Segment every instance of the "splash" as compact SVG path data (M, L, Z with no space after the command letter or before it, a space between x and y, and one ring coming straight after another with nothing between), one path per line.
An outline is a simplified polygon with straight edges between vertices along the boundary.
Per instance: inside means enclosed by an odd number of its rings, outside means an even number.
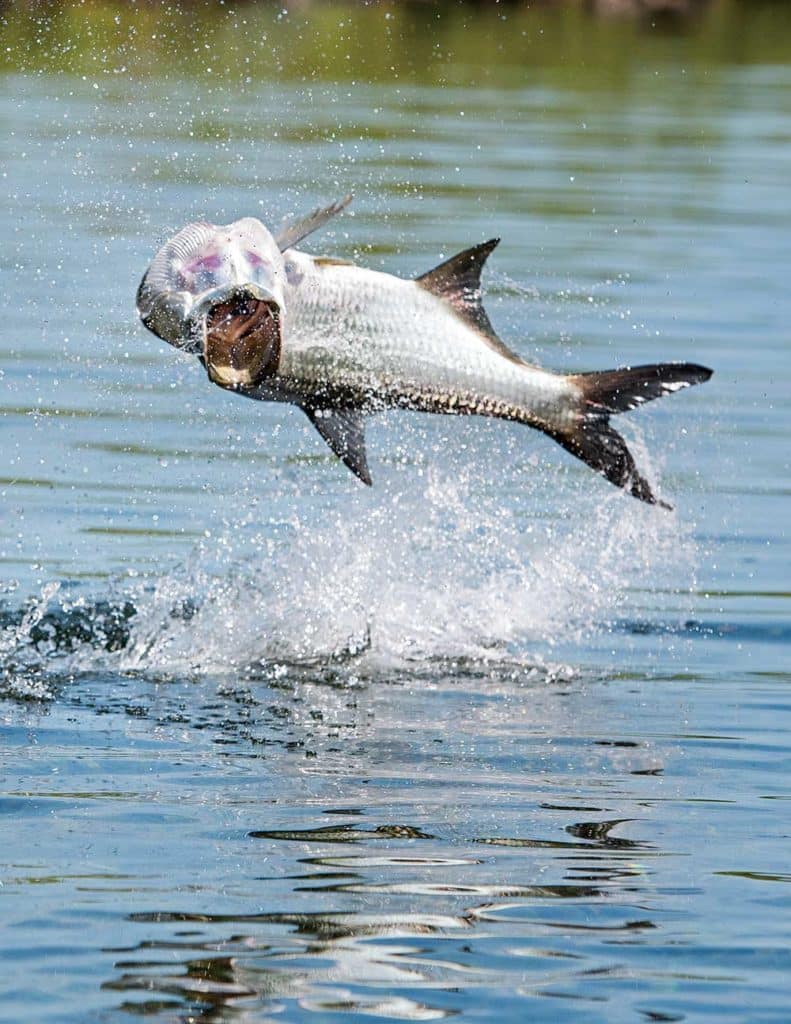
M579 644L628 612L635 588L670 578L684 584L694 561L691 540L680 535L677 517L640 504L619 493L579 487L579 474L555 469L554 501L547 501L545 469L537 472L515 468L496 492L484 488L477 473L426 470L421 488L404 488L397 471L386 476L379 493L334 506L320 500L299 502L285 518L262 523L251 509L196 546L188 563L153 578L119 580L99 601L64 596L55 607L58 584L49 585L21 616L6 624L0 648L7 692L44 672L122 671L162 676L285 671L298 665L322 672L343 665L356 675L402 672L424 674L464 665L533 668L549 673L573 671L552 657L559 645ZM535 514L539 487L544 498L541 516Z
M41 675L41 661L31 641L36 628L44 617L51 601L60 589L60 583L52 582L45 585L38 596L24 609L17 623L12 616L3 621L0 635L0 694L24 699L45 700L53 695L46 681Z

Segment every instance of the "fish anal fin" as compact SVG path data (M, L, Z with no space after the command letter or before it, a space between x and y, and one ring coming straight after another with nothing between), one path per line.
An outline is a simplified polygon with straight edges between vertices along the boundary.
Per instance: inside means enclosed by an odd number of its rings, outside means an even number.
M521 359L506 346L497 335L483 307L480 278L484 263L499 242L498 237L463 251L426 273L415 279L419 286L449 304L461 319L480 334L488 344L504 357L511 361L522 363Z
M358 478L369 487L372 483L367 463L365 443L363 414L357 409L352 407L336 408L315 407L302 405L301 407L319 433L333 451Z
M341 199L325 207L316 209L304 217L285 224L277 234L274 239L282 253L295 245L303 239L320 228L331 219L346 208L352 200L352 195L348 194Z
M623 437L610 426L607 415L583 418L573 429L557 429L544 426L544 431L568 451L615 485L626 490L634 497L648 504L654 504L669 510L672 506L656 497L649 483L639 472Z

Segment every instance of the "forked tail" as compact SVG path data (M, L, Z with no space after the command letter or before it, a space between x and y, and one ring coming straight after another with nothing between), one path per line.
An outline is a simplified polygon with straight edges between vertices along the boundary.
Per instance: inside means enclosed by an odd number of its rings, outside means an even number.
M713 373L709 368L689 363L666 363L622 368L609 371L578 374L567 379L582 392L582 413L570 424L546 428L546 432L564 447L614 484L627 490L635 497L645 502L667 508L671 506L655 497L649 484L639 472L623 438L609 425L611 415L627 411L659 397L708 380Z

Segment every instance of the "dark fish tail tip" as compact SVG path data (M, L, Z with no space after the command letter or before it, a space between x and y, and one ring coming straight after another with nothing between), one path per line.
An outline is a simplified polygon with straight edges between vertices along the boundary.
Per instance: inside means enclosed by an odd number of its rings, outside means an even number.
M649 483L640 473L624 439L610 424L610 416L628 411L662 396L707 381L712 375L712 369L696 364L678 362L618 368L614 370L573 375L569 378L581 391L580 417L568 427L544 429L561 445L611 482L645 503L672 510L671 505L655 496Z

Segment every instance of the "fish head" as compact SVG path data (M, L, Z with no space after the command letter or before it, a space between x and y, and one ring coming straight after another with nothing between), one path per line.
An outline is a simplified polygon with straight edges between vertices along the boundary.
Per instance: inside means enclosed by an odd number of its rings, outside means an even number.
M172 344L202 356L211 380L224 388L254 387L276 372L279 361L285 305L284 295L285 271L281 251L269 231L256 218L245 218L224 226L200 223L187 226L159 250L138 291L138 309L145 325Z

